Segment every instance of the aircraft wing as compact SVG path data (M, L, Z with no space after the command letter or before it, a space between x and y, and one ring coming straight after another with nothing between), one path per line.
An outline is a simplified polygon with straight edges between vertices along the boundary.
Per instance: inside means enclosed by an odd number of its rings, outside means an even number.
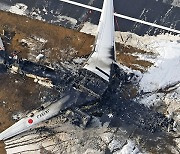
M88 60L84 67L84 68L93 72L101 77L107 81L109 81L110 72L111 68L111 64L116 61L115 45L114 36L114 12L113 1L111 0L105 0L103 5L102 12L99 23L98 28L98 34L97 32L96 40L93 51L94 51Z

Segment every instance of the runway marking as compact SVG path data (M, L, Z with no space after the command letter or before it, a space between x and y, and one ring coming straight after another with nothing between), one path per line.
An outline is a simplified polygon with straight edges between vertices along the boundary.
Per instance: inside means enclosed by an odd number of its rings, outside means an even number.
M180 30L178 30L167 27L153 23L145 21L131 17L124 15L116 13L114 13L114 15L120 18L121 18L135 22L136 22L146 25L158 28L172 32L174 32L180 34ZM74 5L89 9L94 10L100 12L103 10L92 6L91 6L83 4L69 0L58 0L60 1Z

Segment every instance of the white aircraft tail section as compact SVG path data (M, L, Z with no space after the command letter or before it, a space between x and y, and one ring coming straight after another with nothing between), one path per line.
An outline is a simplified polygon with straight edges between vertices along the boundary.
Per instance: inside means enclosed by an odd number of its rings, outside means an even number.
M89 59L84 67L84 68L89 70L95 73L104 79L108 81L109 81L109 77L111 68L111 64L116 61L115 45L114 36L114 13L113 0L104 0L104 2L100 19L98 27L98 32L96 38L96 40L93 51L95 51L94 52Z
M0 50L4 50L4 46L1 38L0 36Z

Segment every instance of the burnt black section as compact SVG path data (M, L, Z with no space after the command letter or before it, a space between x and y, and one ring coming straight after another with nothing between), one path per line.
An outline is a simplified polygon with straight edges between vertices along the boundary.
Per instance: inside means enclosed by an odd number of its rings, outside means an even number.
M40 77L47 78L52 81L56 89L61 89L59 90L61 97L68 96L67 100L63 102L62 110L70 109L75 110L78 108L83 111L88 115L98 116L101 120L102 124L109 122L109 127L114 127L118 129L123 128L128 133L125 135L141 136L142 141L146 147L151 146L151 148L154 143L164 150L168 142L173 144L173 141L166 133L169 125L173 125L173 119L168 119L162 114L154 111L137 102L135 98L141 94L133 91L137 88L130 80L133 75L132 73L128 73L115 64L112 64L110 79L109 83L90 71L85 69L81 69L72 75L71 71L64 68L57 70L52 69L42 65L25 60L14 60L7 55L6 52L1 52L4 53L2 57L8 57L7 61L9 61L8 68L12 65L19 67L19 70L22 75L28 74L32 74ZM112 117L107 115L112 113ZM6 66L5 62L2 66Z
M115 60L115 52L116 54L114 46L110 49L110 53L111 57L109 57L113 60Z
M107 121L103 117L104 114L112 113L116 117L111 123L111 127L117 127L129 125L133 125L140 129L144 131L153 132L166 130L170 122L163 114L155 112L154 111L135 101L134 100L139 94L135 92L137 94L133 94L133 91L136 89L135 85L131 82L129 80L132 74L127 73L116 65L117 64L112 64L110 79L109 83L97 75L90 71L85 69L81 69L74 74L71 73L71 71L64 68L57 70L52 69L42 65L25 60L16 60L10 65L15 65L19 67L20 73L25 74L31 74L51 80L57 89L60 89L61 95L65 96L69 96L69 98L64 104L62 109L82 107L95 103L97 108L89 111L93 113L97 111L102 118L104 122ZM113 122L114 120L119 122Z
M0 64L5 64L9 61L9 57L6 51L2 50L0 50Z
M108 86L108 82L103 79L92 72L88 70L84 69L82 69L76 74L78 74L73 82L68 86L64 92L64 95L70 97L66 103L65 103L63 108L65 109L69 107L73 109L74 108L80 107L85 105L85 106L98 101L102 98L101 97L107 88Z
M69 96L69 100L64 103L63 109L81 107L83 108L83 106L98 102L93 110L90 109L90 112L99 112L99 116L110 113L113 113L117 119L118 118L119 123L111 122L112 126L133 125L143 130L151 132L158 131L166 130L170 121L165 116L159 113L153 111L143 105L139 104L138 102L134 101L136 97L140 95L135 91L136 89L135 85L129 80L134 75L131 73L127 73L115 64L111 64L111 70L110 79L109 83L97 75L90 71L85 69L81 69L73 73L69 70L63 67L57 70L29 61L20 59L14 59L9 56L5 51L0 51L0 57L4 63L0 64L5 68L10 68L14 66L18 67L19 73L23 75L30 74L47 79L52 81L55 87L55 88L59 89L63 96Z
M10 58L6 51L2 50L0 52L0 73L4 73L7 72L8 67L15 62L14 61L14 60Z
M108 77L109 77L109 75L101 69L98 67L96 67L96 69Z
M173 125L173 119L169 119L164 115L144 106L143 104L139 104L135 98L140 94L137 92L133 96L133 92L136 87L133 83L128 80L133 75L126 72L120 68L115 64L112 65L112 70L110 78L110 82L107 89L106 89L98 103L97 103L89 109L81 108L83 110L87 113L91 115L95 115L100 117L102 124L108 122L110 128L114 127L118 129L125 130L125 134L131 138L131 136L135 137L136 136L140 136L142 142L145 147L150 148L158 146L159 148L159 152L162 153L167 150L166 147L169 144L173 144L173 138L168 135L167 132L168 127Z
M7 71L7 67L4 65L0 64L0 73L6 73Z
M127 80L129 75L120 68L117 65L113 64L112 75L110 79L110 82L109 86L106 91L103 95L102 98L102 102L104 109L105 113L112 113L115 115L116 119L112 120L111 125L111 126L115 126L117 127L125 125L133 125L140 129L151 132L166 130L168 126L169 120L163 114L155 112L154 111L135 101L133 99L137 97L138 93L133 96L128 94L132 94L132 90L134 90L133 85L134 87L133 83L132 83Z
M4 58L3 59L3 63L2 66L6 68L10 68L11 70L12 66L14 66L18 68L18 73L24 76L27 74L31 74L37 76L35 77L40 77L45 80L51 80L53 84L56 89L59 90L61 96L69 96L69 99L65 102L64 103L64 107L63 105L62 109L72 108L76 108L86 104L86 105L92 102L99 100L108 86L108 82L103 79L97 75L90 71L85 69L81 69L73 73L72 71L67 69L63 67L59 69L53 69L43 65L26 60L20 59L14 59L9 56L8 55L5 51L2 51L0 57Z
M30 61L24 60L18 60L18 62L16 64L19 68L22 73L27 74L32 74L41 77L46 78L52 81L53 81L53 83L57 88L64 87L64 89L68 90L72 88L66 88L72 85L73 89L77 89L80 91L87 91L87 93L91 93L98 96L103 94L104 90L102 89L106 89L108 82L103 80L103 79L92 72L85 69L82 69L80 70L75 74L72 73L71 70L67 70L67 69L63 67L60 69L52 69L43 65L38 64Z
M57 72L50 68L46 67L42 65L37 64L30 61L24 60L19 60L16 65L19 67L24 74L33 74L37 76L44 77L42 78L47 78L53 81L54 85L57 81L58 76Z

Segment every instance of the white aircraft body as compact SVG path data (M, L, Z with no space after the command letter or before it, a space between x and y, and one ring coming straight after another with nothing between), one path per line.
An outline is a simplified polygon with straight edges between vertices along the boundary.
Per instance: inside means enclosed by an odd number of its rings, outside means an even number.
M69 97L67 96L52 104L46 107L42 106L37 110L34 111L29 114L24 118L20 120L16 123L4 131L0 134L0 140L5 140L9 138L19 134L32 128L37 124L50 118L57 115L61 109L62 105L67 101Z
M101 15L98 29L98 33L96 39L94 50L94 52L89 59L85 65L84 68L93 72L98 75L102 78L107 81L109 81L109 80L111 65L114 61L115 63L114 38L114 16L113 11L114 9L113 4L113 0L104 0L104 2ZM0 140L5 140L19 134L32 128L37 124L48 119L57 115L61 110L65 110L66 109L72 105L71 100L75 99L76 98L72 95L67 95L58 101L48 106L44 107L42 105L42 108L34 111L29 114L24 118L20 120L16 123L1 133L0 134ZM2 46L2 44L0 41L0 45Z

